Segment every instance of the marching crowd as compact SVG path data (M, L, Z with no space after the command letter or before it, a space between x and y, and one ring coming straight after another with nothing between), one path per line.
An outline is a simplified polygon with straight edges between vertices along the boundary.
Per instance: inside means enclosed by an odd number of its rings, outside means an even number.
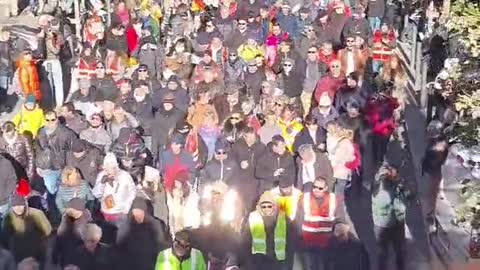
M268 269L343 270L390 269L388 251L393 246L396 269L405 270L405 216L407 203L414 197L400 172L402 160L385 159L389 141L402 141L407 77L395 47L403 26L404 3L393 0L287 0L236 0L112 1L110 8L100 0L80 1L81 32L76 34L70 20L75 12L73 1L30 1L29 6L41 25L34 37L39 46L13 38L13 28L3 27L0 31L0 88L4 111L11 105L4 103L14 95L20 99L21 108L13 113L13 118L1 124L0 149L0 206L1 230L0 269L37 270L55 265L67 270L137 270ZM345 202L354 192L371 197L371 208L378 253L372 254L359 239ZM440 159L429 159L425 171L436 179ZM432 144L432 156L442 151L441 146ZM13 17L19 12L9 4L7 9ZM437 140L442 134L431 132ZM46 6L55 7L49 14Z

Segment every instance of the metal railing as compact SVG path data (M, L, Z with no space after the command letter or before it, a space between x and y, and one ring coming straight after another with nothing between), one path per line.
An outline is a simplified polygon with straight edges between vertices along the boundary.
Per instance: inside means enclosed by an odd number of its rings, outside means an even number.
M427 108L428 93L426 88L428 67L428 56L424 56L424 51L423 42L418 39L418 26L413 22L411 22L408 15L406 15L404 21L404 34L402 34L402 39L397 48L397 52L403 62L404 67L408 76L408 89L413 97L415 102L423 109Z

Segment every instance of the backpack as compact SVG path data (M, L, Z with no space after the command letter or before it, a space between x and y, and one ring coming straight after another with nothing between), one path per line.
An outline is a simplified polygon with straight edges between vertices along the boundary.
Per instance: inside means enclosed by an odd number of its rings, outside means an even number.
M353 143L354 151L354 156L355 156L354 160L351 161L346 163L345 166L347 168L353 171L357 170L360 168L361 164L361 154L359 145L357 143Z

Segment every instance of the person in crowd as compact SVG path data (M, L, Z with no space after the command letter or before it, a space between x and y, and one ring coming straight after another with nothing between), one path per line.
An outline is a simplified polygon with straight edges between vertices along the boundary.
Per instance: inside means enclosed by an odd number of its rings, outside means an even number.
M437 120L433 120L428 124L426 132L428 141L424 157L422 161L422 171L427 177L430 191L428 204L427 205L427 220L430 227L434 224L434 218L436 210L436 206L442 179L442 166L446 161L449 151L449 144L447 139L443 132L443 126L441 122Z
M286 175L280 178L279 185L271 190L270 191L273 195L280 210L284 212L292 223L295 220L297 208L298 208L298 203L302 194L300 190L295 187L295 177L290 176Z
M62 107L63 111L61 115L65 121L65 126L72 130L73 131L77 134L81 134L79 133L84 130L88 127L88 125L83 116L76 112L75 107L72 103L65 103Z
M352 7L352 15L347 21L342 31L342 34L344 38L348 36L359 36L363 39L366 40L370 37L372 33L372 29L370 26L369 22L366 17L365 11L366 11L365 7L361 4L357 4L357 5Z
M164 222L153 217L149 211L146 199L136 197L132 204L131 210L129 214L128 221L121 226L117 234L116 247L119 258L118 263L118 269L136 269L143 270L154 269L157 255L162 250L170 246L170 236L167 231L167 228Z
M331 164L328 158L327 154L321 151L316 151L313 145L309 144L303 144L298 148L298 152L297 165L298 169L297 188L303 191L309 190L315 179L319 178L325 179L329 191L334 191L334 180L333 176L334 172Z
M337 203L337 199L334 193L330 191L327 185L327 181L319 176L313 182L310 190L303 194L299 202L295 220L297 230L301 237L298 243L297 252L299 252L302 259L302 263L303 269L326 269L328 246L329 239L331 238L333 225L336 217Z
M87 181L83 180L78 170L74 167L66 166L62 172L61 179L61 183L58 191L56 195L56 203L57 209L61 212L59 213L63 215L67 209L67 204L74 198L79 198L85 200L86 202L95 200L92 193Z
M28 95L23 106L21 108L19 112L13 117L12 121L15 125L17 129L20 134L30 135L31 137L36 138L39 131L46 123L44 112L37 102L34 95Z
M406 188L404 181L399 173L399 164L387 160L379 169L375 177L375 181L372 190L372 209L375 234L378 246L378 269L385 269L388 262L388 256L390 245L392 246L395 253L395 262L397 269L405 269L406 265L405 256L406 251L405 224L407 202L413 195L410 190Z
M40 88L39 74L34 60L32 56L32 50L28 49L22 52L19 57L17 61L18 84L24 97L28 97L30 95L34 95L35 101L40 102L42 99L42 94Z
M15 168L19 177L27 176L29 179L33 179L35 172L35 163L34 152L31 140L24 135L18 132L14 123L10 121L6 121L1 127L2 135L0 138L0 153L4 154L14 159Z
M344 85L345 76L342 71L342 66L340 60L332 60L329 64L329 73L326 74L318 81L314 91L314 96L317 103L319 103L321 97L323 93L327 93L332 100L334 99L336 93L340 87Z
M347 103L352 100L353 100L359 103L362 108L366 102L364 94L361 91L359 84L361 80L362 75L358 72L355 71L348 74L345 86L339 89L335 96L335 100L334 102L336 110L341 114L346 112Z
M265 122L261 128L260 127L259 133L260 141L264 144L266 145L271 142L273 137L277 135L281 136L282 129L279 125L274 111L270 110L265 113L265 118L264 120ZM277 102L275 106L280 108L283 105Z
M277 185L279 181L280 175L293 175L294 171L295 165L294 159L291 153L288 152L286 143L284 138L279 135L273 136L271 142L267 146L267 150L259 157L262 162L258 162L255 168L255 176L259 179L260 183L260 191L265 191L270 189Z
M337 197L341 198L345 195L345 191L350 185L351 178L353 169L351 164L358 158L353 140L354 136L353 130L348 129L336 122L329 122L327 125L327 137L326 141L328 157L332 165L334 174L333 175L335 179L335 185L334 190Z
M107 152L110 148L113 142L111 137L106 130L104 122L104 118L101 113L92 113L88 118L88 127L80 132L79 138L89 143L94 146L98 149L103 152Z
M9 248L15 258L16 261L19 262L28 257L34 257L41 264L45 263L48 238L52 232L52 228L50 223L42 211L28 206L26 200L18 194L13 195L10 203L11 207L4 217L2 233L2 239L3 245Z
M2 173L0 177L0 184L2 188L0 191L0 217L3 218L7 214L9 210L10 200L11 195L15 192L17 185L17 174L15 168L10 160L0 153L0 166Z
M292 152L294 145L295 138L300 131L304 128L302 124L296 116L295 110L292 105L285 106L281 115L278 121L278 125L281 129L281 135L284 139L288 150Z
M238 182L241 179L238 179L239 168L236 161L230 154L230 150L228 144L225 140L218 140L215 144L215 150L213 159L207 162L207 163L203 169L203 173L201 177L202 182L201 186L203 186L216 181L222 181L228 185L232 185Z
M86 207L86 200L79 197L74 197L67 202L65 206L66 209L62 215L62 219L57 231L57 237L55 240L54 250L52 255L54 263L61 266L66 266L67 261L72 258L73 254L78 247L82 246L83 242L82 243L81 233L87 224L92 221L92 216L90 211Z
M96 96L95 101L102 101L106 100L113 101L115 100L118 94L116 90L115 83L113 79L110 75L106 73L106 69L104 63L98 60L95 66L95 71L94 75L92 79L92 85L95 89Z
M103 232L99 226L93 223L87 223L80 232L83 243L81 246L77 247L70 258L66 260L67 265L71 264L76 266L80 269L102 269L111 270L115 269L115 261L116 257L113 248L100 242Z
M42 64L42 65L49 75L50 85L54 94L53 98L55 106L62 106L64 101L64 92L62 67L59 56L64 45L65 41L62 35L51 27L46 30L45 31L46 57Z
M106 154L103 164L103 170L98 174L95 185L93 190L93 194L97 199L101 201L101 211L106 221L114 223L118 225L126 220L136 193L135 183L129 173L124 170L120 169L116 156L111 152Z
M381 27L373 28L371 29L375 29L372 40L372 68L374 72L380 72L381 67L386 63L390 61L391 56L396 46L396 37L394 32L387 21L381 22ZM383 0L379 2L384 2Z
M0 99L1 97L0 106L0 112L9 112L14 108L11 108L12 104L9 104L8 100L9 98L7 92L9 88L9 82L14 74L14 67L13 63L14 51L11 45L11 30L4 26L0 30Z
M154 270L161 270L166 269L179 270L183 269L188 270L206 270L207 266L205 260L205 259L200 251L196 249L191 247L190 234L186 231L180 231L175 234L173 243L171 247L160 252L157 257Z
M315 146L318 151L325 151L326 144L326 130L318 125L316 119L309 113L304 119L304 126L302 130L295 136L295 140L293 146L293 152L298 153L300 147L305 144L309 144Z
M46 125L40 129L38 136L37 162L38 160L38 156L42 155L45 159L43 166L38 165L37 172L43 178L49 194L52 195L56 193L61 170L66 164L66 153L71 150L72 142L77 139L74 132L61 124L56 112L50 111L45 114Z
M327 253L325 257L326 270L354 269L361 270L366 270L370 269L370 259L364 245L353 235L348 224L341 220L337 220L334 225L333 230L333 237L329 240L327 248Z
M92 187L95 185L97 175L101 172L104 156L101 150L99 150L85 141L83 140L75 140L72 144L72 149L67 154L66 162L66 166L72 167L76 169L81 177L86 183Z
M318 106L312 110L312 115L320 128L326 129L329 122L334 121L339 117L339 114L333 104L333 99L326 93L323 93L318 101Z
M174 180L174 186L167 190L167 204L169 211L169 230L173 237L176 233L185 229L194 229L199 227L201 222L201 214L199 208L199 197L188 182L185 174L178 174Z
M174 133L171 137L169 147L161 152L159 155L158 166L159 171L163 178L163 182L165 187L167 191L171 191L177 174L182 173L186 173L188 178L188 182L193 183L194 177L196 173L196 168L198 163L194 159L192 153L188 152L185 148L186 141L184 136L180 134Z
M247 261L248 269L288 269L289 265L289 256L288 252L292 243L288 241L289 237L288 233L290 224L289 226L288 218L284 212L279 209L274 196L271 192L267 191L260 196L256 209L248 215L247 227L244 231L245 236L242 237L245 242L245 247L251 250L248 254Z
M301 99L303 111L303 115L305 116L310 113L311 109L312 98L315 87L319 79L324 75L324 71L319 61L319 56L318 47L315 45L310 45L307 49L306 63L305 78L303 85L303 90L301 95ZM312 30L313 33L313 27Z
M338 51L338 59L340 60L343 74L348 75L352 73L352 72L356 72L359 76L363 75L366 68L366 64L368 56L365 51L360 48L356 47L356 39L357 35L349 35L345 37L345 48Z

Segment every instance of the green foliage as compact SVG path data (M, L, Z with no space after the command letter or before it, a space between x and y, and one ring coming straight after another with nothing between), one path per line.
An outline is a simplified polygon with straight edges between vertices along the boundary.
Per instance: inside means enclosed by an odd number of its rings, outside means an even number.
M450 17L446 25L449 30L452 34L456 34L460 35L460 41L468 50L472 57L480 57L480 8L477 2L462 0L458 0L452 3Z

